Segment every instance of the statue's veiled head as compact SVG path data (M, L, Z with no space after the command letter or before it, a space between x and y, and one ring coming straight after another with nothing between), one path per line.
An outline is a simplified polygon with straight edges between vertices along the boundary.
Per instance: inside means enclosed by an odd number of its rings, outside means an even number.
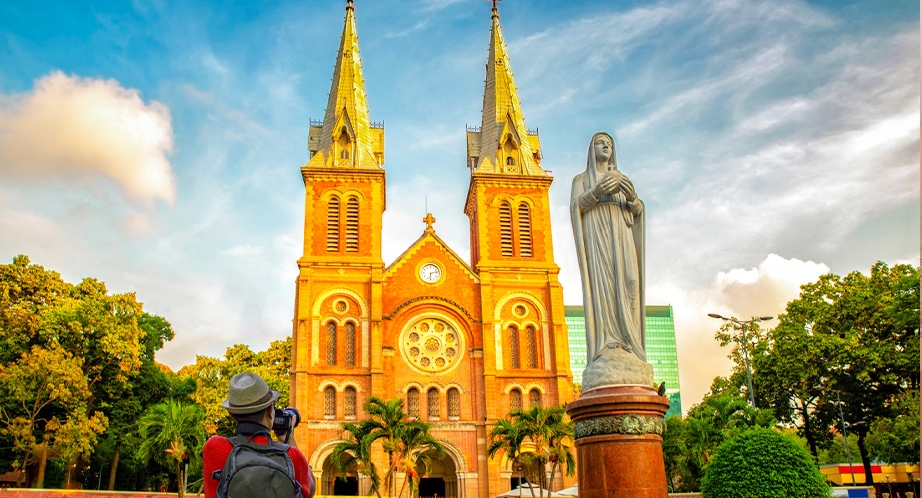
M587 171L592 182L596 181L608 172L618 170L617 166L616 153L613 139L610 134L603 132L597 132L593 136L589 146L587 161Z

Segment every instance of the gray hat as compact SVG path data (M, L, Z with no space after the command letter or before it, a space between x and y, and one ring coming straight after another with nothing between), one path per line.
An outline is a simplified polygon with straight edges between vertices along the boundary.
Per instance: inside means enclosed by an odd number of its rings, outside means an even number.
M245 372L237 375L232 378L229 385L228 398L221 404L230 414L248 414L258 412L272 405L279 398L280 393L270 389L266 383L257 375L251 372Z

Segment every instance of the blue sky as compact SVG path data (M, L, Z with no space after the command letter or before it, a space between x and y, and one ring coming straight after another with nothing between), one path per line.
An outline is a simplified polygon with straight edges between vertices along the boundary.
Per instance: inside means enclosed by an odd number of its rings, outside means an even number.
M506 0L499 9L527 125L540 130L544 166L557 178L551 190L556 254L568 305L581 302L567 205L571 178L584 169L589 137L600 129L614 133L620 168L631 177L647 207L647 301L675 306L684 405L697 403L715 375L728 373L729 362L712 337L718 325L705 314L777 315L803 284L826 272L867 271L875 261L919 263L919 2L758 0L596 1ZM136 291L148 311L168 317L178 334L157 358L175 369L193 362L196 354L219 356L232 344L244 342L259 350L290 334L296 269L303 233L303 186L298 169L307 161L308 120L322 118L343 20L344 0L292 2L7 2L0 4L0 262L22 253L74 282L85 276L98 277L114 291ZM371 118L386 123L387 203L384 258L388 264L422 233L426 204L437 219L435 229L460 255L468 256L464 126L479 124L491 5L483 0L356 0L356 12Z

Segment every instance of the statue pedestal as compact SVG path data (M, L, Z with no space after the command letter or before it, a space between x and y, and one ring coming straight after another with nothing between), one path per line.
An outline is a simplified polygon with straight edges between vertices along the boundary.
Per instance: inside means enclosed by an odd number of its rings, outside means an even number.
M662 448L662 435L665 429L664 417L670 402L650 387L637 385L622 385L594 389L583 393L579 399L568 404L567 412L573 422L578 469L579 498L667 498L668 494Z

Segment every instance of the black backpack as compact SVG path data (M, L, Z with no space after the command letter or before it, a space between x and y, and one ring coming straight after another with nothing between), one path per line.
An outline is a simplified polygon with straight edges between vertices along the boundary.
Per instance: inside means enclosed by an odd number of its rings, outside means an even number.
M252 436L237 435L227 439L234 445L222 470L213 472L212 478L219 481L216 494L216 498L262 498L266 497L285 498L301 498L301 486L296 479L291 457L287 453L289 446L269 439L267 446L252 442Z

